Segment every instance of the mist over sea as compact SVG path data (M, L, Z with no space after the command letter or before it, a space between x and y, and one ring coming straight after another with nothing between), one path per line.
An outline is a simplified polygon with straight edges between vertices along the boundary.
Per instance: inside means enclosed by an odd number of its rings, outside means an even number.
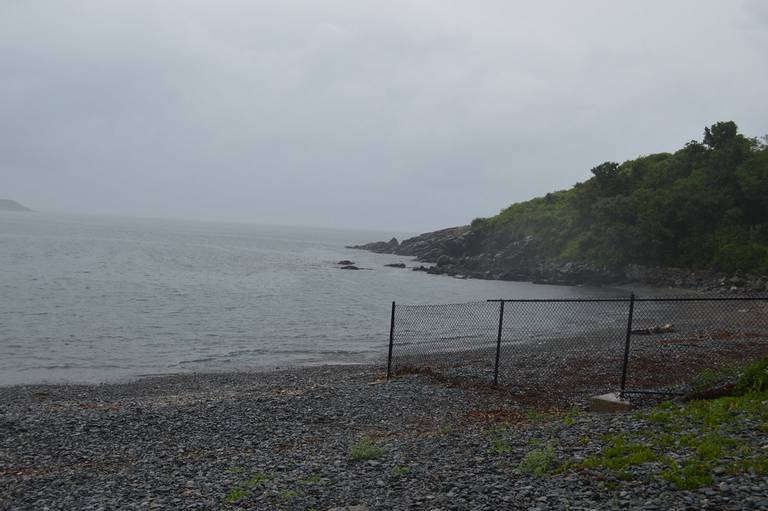
M0 213L0 384L51 382L101 382L148 374L282 367L305 364L370 362L384 359L388 335L390 302L394 300L403 303L451 303L501 297L560 297L613 293L617 291L477 280L463 280L383 266L393 262L409 262L410 258L375 254L343 248L348 245L392 237L390 233L186 221L148 220L56 216L39 213ZM347 258L372 271L339 270L335 263Z

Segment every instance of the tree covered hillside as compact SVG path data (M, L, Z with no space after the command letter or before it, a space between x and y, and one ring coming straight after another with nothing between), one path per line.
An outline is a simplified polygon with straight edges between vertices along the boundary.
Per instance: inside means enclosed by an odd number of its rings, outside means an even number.
M692 141L674 153L653 154L622 163L606 162L592 169L593 177L569 189L513 205L493 217L474 220L470 230L485 236L501 235L518 237L533 236L543 251L543 256L608 265L640 264L736 271L768 272L768 146L760 140L739 135L735 122L718 122L705 130L703 142Z

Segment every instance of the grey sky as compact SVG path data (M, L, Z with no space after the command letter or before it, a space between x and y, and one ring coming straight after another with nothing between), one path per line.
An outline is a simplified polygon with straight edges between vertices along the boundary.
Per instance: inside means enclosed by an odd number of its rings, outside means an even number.
M675 148L700 135L705 124L732 119L751 137L768 133L768 1L466 1L171 0L89 1L0 0L0 195L41 210L167 217L233 219L266 223L417 230L452 226L495 213L506 205L583 181L594 164Z

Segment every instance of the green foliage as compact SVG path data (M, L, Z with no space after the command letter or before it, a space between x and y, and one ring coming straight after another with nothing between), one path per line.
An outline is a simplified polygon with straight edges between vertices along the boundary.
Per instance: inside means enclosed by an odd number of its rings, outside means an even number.
M583 468L604 471L618 479L630 479L634 477L632 467L651 463L659 468L655 476L664 479L680 490L692 490L713 484L718 468L730 475L751 472L760 475L768 474L768 456L764 452L760 438L751 434L755 424L762 424L768 432L768 408L764 405L768 397L768 391L752 385L763 380L768 362L764 360L743 372L742 379L745 383L745 394L709 400L690 401L684 404L665 402L648 412L635 415L638 420L646 420L649 426L628 432L607 434L601 438L605 443L600 452L579 462L568 463L565 470ZM745 430L750 434L742 435Z
M658 456L646 445L635 442L628 442L624 436L617 435L609 440L609 444L604 448L600 456L593 456L588 458L583 461L582 465L587 468L603 468L623 471L632 466L639 465L652 461L657 460Z
M491 452L498 454L506 454L512 451L512 446L505 440L500 438L496 438L491 440Z
M697 460L691 460L680 463L674 460L668 459L666 469L662 470L661 477L670 482L679 490L694 490L712 484L713 480L711 473L711 468L708 463Z
M575 424L576 420L582 413L580 409L576 407L571 407L568 411L562 418L562 424L569 427Z
M404 466L395 466L392 470L392 474L396 476L402 476L408 474L412 470L408 467Z
M529 475L542 476L552 471L556 464L556 457L553 445L548 445L542 449L534 450L527 453L520 463L518 468L521 473Z
M765 358L747 367L742 374L735 386L734 391L734 395L738 396L742 396L748 393L768 391L768 358Z
M526 413L526 417L528 421L532 424L540 424L548 422L554 420L555 417L551 414L534 408L530 408Z
M381 458L384 453L383 449L377 446L369 439L363 439L350 447L349 454L349 459L353 461L361 461Z
M731 121L726 122L719 122L715 124L710 128L705 128L704 140L704 144L713 149L717 149L722 147L735 137L737 133L737 127L735 123Z
M235 503L249 495L248 489L242 487L238 487L233 489L224 496L222 500L226 503Z
M244 484L233 489L226 494L222 499L224 503L235 503L250 495L252 489L261 484L268 481L272 481L273 477L271 474L261 473L256 473ZM235 467L235 469L230 469L231 472L236 473L242 473L244 470L239 467Z
M696 374L691 380L690 386L694 392L699 392L715 388L722 384L734 381L738 376L741 370L737 365L721 367L716 369L706 369Z
M510 206L494 217L474 220L470 230L483 236L493 235L506 242L532 235L542 256L604 264L638 264L706 268L718 270L768 272L768 146L739 134L735 123L727 120L706 128L703 143L693 141L674 153L653 154L622 163L606 162L592 168L593 177L569 189Z

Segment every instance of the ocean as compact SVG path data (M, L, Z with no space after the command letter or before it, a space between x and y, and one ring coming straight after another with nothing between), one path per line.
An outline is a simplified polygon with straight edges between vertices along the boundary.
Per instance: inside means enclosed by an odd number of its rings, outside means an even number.
M617 294L616 290L538 285L528 283L457 279L383 266L388 263L403 262L412 267L411 258L348 249L344 246L390 238L394 233L190 221L146 220L0 212L0 384L106 382L153 374L263 369L302 365L373 362L385 360L391 303L452 303L500 298L573 297L598 294ZM350 259L366 271L339 270L337 261Z

